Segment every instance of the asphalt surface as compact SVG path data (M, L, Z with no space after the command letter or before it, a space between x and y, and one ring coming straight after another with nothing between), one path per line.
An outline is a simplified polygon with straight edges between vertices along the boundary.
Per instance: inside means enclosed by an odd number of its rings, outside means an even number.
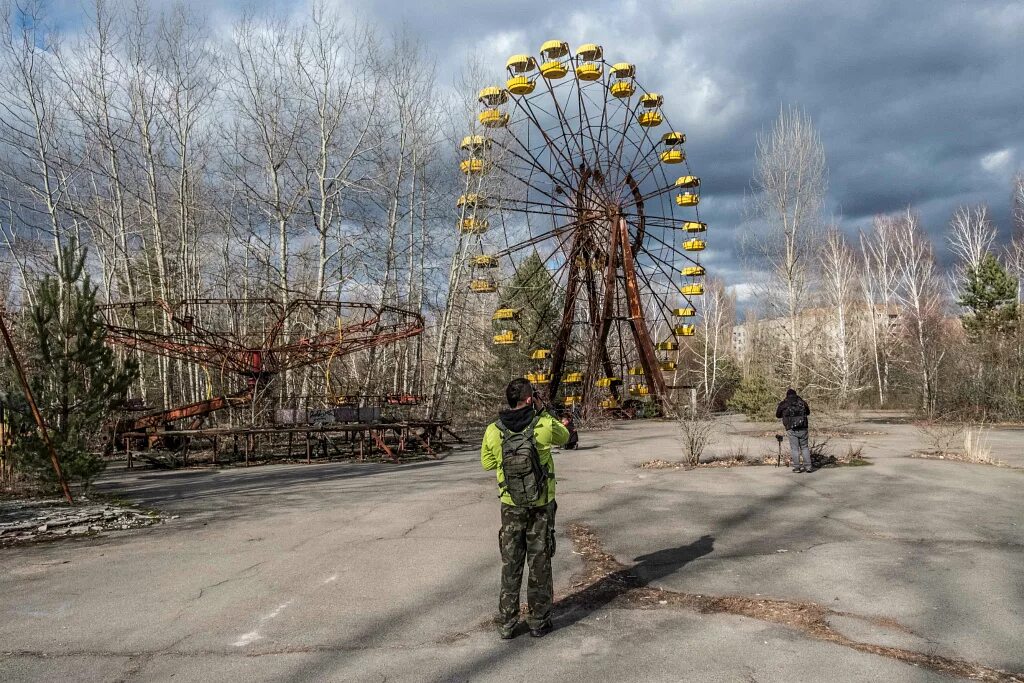
M177 517L155 528L0 550L0 680L147 681L451 681L473 680L914 681L951 680L950 675L905 661L885 650L864 651L770 619L657 605L643 610L622 601L559 610L550 636L499 641L488 623L496 608L499 565L496 540L499 518L493 473L482 472L474 449L453 452L445 461L399 465L341 463L166 472L139 469L108 473L101 488ZM555 560L556 592L564 597L586 587L579 577L588 566L565 533L571 521L588 526L610 554L646 585L680 594L785 600L829 609L829 625L849 640L1011 672L1024 672L1024 470L905 457L916 445L910 427L874 423L849 426L847 442L861 444L874 466L827 469L803 476L775 467L640 470L642 461L681 458L672 423L646 422L581 435L581 451L557 453L560 546ZM719 451L775 452L768 426L732 421L720 426ZM994 434L994 456L1013 461L1024 443L1019 431Z

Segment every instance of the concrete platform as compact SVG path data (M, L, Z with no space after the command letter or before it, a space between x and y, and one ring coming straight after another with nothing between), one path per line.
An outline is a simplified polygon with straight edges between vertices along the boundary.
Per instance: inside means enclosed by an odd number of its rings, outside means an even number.
M641 609L616 602L558 615L554 634L501 642L485 624L496 608L498 506L493 474L482 471L472 448L435 463L285 465L223 470L110 472L101 487L179 517L157 528L0 551L0 680L60 679L90 681L578 680L809 681L950 680L949 674L902 660L892 652L912 652L1007 672L1024 672L1024 513L1020 505L1024 470L905 458L915 445L906 425L858 424L871 467L827 469L802 476L771 466L685 470L640 470L641 461L681 458L671 422L619 424L607 432L581 434L581 451L557 453L560 544L555 566L557 593L567 595L586 564L564 532L571 520L593 529L607 551L650 587L686 594L770 598L820 605L829 611L828 625L849 641L893 649L869 652L766 619L672 607ZM733 420L720 424L719 450L746 439L748 451L776 447L765 426ZM1024 443L1011 433L994 435L994 456L1010 460ZM1014 674L996 672L994 680L1015 680Z

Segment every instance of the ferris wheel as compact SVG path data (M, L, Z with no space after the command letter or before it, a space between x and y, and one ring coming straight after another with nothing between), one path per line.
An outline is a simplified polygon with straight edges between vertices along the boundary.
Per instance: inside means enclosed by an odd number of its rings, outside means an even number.
M570 405L614 410L638 401L668 405L680 371L680 337L694 336L705 270L696 258L705 248L706 225L698 214L700 179L689 170L684 146L686 135L669 124L662 110L663 96L640 86L633 63L607 63L602 46L585 43L573 52L565 41L551 40L540 46L539 55L519 54L508 58L505 84L485 87L479 92L480 109L475 130L461 141L464 191L458 198L459 228L463 235L470 293L494 297L494 345L516 349L528 378L552 399ZM536 286L538 275L547 286Z

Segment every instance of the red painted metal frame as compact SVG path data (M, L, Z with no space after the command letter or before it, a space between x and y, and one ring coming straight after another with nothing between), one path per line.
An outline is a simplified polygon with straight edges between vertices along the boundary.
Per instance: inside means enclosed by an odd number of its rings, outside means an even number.
M187 299L172 305L162 300L140 301L113 304L99 308L106 321L108 342L145 352L194 362L211 368L226 370L251 379L264 380L278 373L415 336L423 332L424 324L421 314L393 307L375 307L369 304L307 299L298 299L285 306L271 299L211 299ZM231 331L208 327L193 314L203 307L219 307L231 312L241 309L265 308L262 332L244 340ZM315 316L324 313L332 314L342 323L330 329L319 329L298 337L280 339L288 322L300 318L305 313ZM125 319L137 321L140 314L151 316L151 328L126 324ZM161 331L159 322L165 322L167 331Z

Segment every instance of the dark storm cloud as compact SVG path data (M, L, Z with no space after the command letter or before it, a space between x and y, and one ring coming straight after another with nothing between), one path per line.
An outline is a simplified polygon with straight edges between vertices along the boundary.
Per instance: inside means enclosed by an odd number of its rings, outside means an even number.
M821 133L830 166L829 211L852 229L868 223L872 215L913 206L921 212L929 229L939 237L957 204L987 202L1005 235L1009 230L1010 177L1024 162L1024 3L1019 0L865 0L679 1L595 0L584 3L519 0L513 2L380 0L342 3L346 11L366 17L386 30L402 27L419 36L439 61L439 82L449 85L470 52L483 56L500 79L507 54L536 50L546 38L604 44L608 60L635 61L642 85L665 94L668 118L689 135L688 156L703 179L703 214L717 231L710 242L721 262L724 236L730 246L743 219L744 193L749 193L756 134L771 125L781 106L798 105L808 110ZM202 2L214 22L237 13L238 2ZM301 11L305 3L259 2L256 10Z
M821 133L830 166L829 211L851 229L866 224L874 214L915 206L938 238L957 204L987 202L1005 235L1009 230L1009 193L1011 176L1024 162L1024 4L1018 0L973 0L967 3L924 0L833 2L593 2L574 4L522 0L512 3L446 2L427 3L376 2L362 9L386 24L400 19L434 48L446 73L456 71L467 51L476 51L493 61L497 77L507 52L535 51L543 40L554 37L603 43L608 58L635 60L643 86L665 93L668 118L688 133L690 159L703 178L707 220L728 236L743 221L743 194L749 193L756 133L770 126L781 106L795 104L807 109Z

